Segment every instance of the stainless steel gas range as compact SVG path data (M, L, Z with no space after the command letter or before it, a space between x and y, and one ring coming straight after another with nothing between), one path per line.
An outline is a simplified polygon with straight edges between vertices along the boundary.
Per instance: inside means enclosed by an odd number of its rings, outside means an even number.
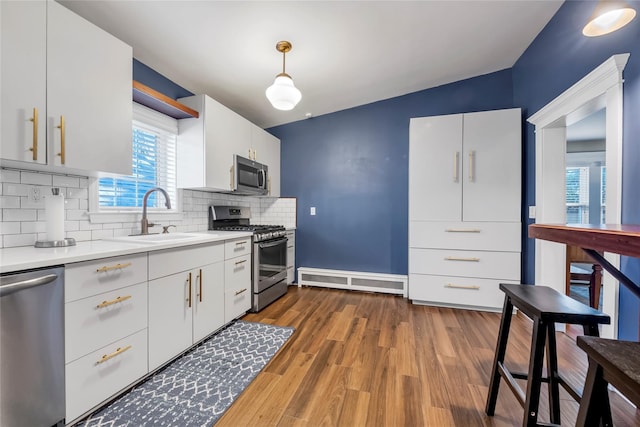
M287 290L286 278L287 274L287 245L286 230L284 226L274 225L250 225L250 208L233 206L209 206L209 230L232 231L249 231L253 232L252 242L253 246L252 257L252 311L257 312L285 294Z

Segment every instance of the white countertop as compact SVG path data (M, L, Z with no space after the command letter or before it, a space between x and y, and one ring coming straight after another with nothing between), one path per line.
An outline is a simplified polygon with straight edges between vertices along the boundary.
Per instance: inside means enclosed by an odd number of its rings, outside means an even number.
M187 240L169 241L158 243L150 243L126 242L114 240L102 240L78 242L76 246L53 248L17 247L0 249L0 273L4 273L37 268L46 267L109 257L160 250L233 239L253 236L250 232L209 231L211 232L187 233L195 236Z

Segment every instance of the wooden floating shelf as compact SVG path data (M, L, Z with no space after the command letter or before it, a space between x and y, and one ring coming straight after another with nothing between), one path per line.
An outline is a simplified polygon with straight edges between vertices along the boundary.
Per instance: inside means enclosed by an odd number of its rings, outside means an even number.
M133 101L146 106L176 119L193 118L198 118L200 113L163 94L135 80L133 82Z

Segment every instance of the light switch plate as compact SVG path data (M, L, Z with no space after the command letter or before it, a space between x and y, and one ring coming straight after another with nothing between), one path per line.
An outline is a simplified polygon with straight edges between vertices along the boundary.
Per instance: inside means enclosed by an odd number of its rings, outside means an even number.
M316 207L311 207L310 210L310 215L315 216L316 214Z
M536 206L529 206L529 219L535 219L536 217Z

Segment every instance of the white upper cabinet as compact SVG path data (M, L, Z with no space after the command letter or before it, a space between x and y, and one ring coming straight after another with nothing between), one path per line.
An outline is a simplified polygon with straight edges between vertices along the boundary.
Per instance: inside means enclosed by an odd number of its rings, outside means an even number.
M3 159L47 166L52 170L98 171L125 174L131 174L132 100L131 96L132 68L132 48L54 1L38 1L33 2L2 2L2 124L1 143ZM38 127L33 123L34 109L37 109ZM37 157L33 156L33 146L37 146Z
M520 109L510 109L484 112L417 118L412 119L410 126L410 221L491 221L520 222L521 175Z
M181 103L200 112L199 118L179 119L178 154L178 188L198 188L216 191L230 191L233 187L232 168L234 164L234 155L238 155L267 165L270 178L271 191L269 195L280 196L280 140L228 108L206 95L197 95L178 99Z
M1 127L0 131L1 157L7 159L46 164L46 139L45 134L46 112L46 46L47 6L45 1L34 2L2 1L0 5L0 55Z
M276 137L255 125L252 125L251 142L252 140L252 148L256 161L268 166L268 196L275 197L280 197L280 151L280 140Z

